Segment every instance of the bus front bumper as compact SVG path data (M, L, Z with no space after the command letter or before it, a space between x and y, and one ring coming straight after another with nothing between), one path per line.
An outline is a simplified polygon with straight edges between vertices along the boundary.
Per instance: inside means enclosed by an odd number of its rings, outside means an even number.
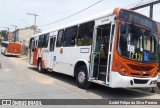
M156 77L150 78L140 78L127 76L123 76L121 75L117 72L111 72L110 81L109 86L113 88L136 88L151 87L156 87L157 85L158 74Z

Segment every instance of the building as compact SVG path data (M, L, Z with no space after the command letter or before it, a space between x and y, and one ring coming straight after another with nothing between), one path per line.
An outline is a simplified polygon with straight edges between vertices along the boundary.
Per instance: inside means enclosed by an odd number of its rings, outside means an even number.
M14 38L13 39L14 41L22 43L24 45L28 46L29 42L29 40L30 36L34 34L34 26L32 26L30 27L18 29L15 31L13 33L14 37L13 35Z
M18 29L12 32L13 36L12 41L19 42L22 44L22 52L26 53L28 49L30 36L34 34L34 26L30 26L32 27L29 27Z

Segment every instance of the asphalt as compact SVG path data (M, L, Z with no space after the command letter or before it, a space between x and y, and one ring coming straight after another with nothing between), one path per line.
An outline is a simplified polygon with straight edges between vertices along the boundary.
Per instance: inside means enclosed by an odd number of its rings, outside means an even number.
M0 69L0 99L160 99L160 95L159 94L146 92L140 90L134 89L111 88L103 86L97 84L93 84L92 88L86 90L78 88L76 85L75 80L74 78L69 76L54 72L41 73L37 72L37 68L28 64L27 59L26 57L11 57L9 56L7 57L0 54L0 60L2 64L3 69ZM105 106L107 105L101 106L96 106L90 105L90 107L88 106L83 106L83 108L91 108L89 107L96 108L125 108L125 106ZM63 108L81 108L77 105L75 106L63 106ZM145 106L145 108L160 108L157 106L152 106L148 105L150 106ZM15 107L10 106L6 108L13 108ZM30 106L32 108L36 108L38 107ZM138 108L137 106L133 106L133 108ZM22 106L18 107L22 108ZM46 107L45 105L43 108Z

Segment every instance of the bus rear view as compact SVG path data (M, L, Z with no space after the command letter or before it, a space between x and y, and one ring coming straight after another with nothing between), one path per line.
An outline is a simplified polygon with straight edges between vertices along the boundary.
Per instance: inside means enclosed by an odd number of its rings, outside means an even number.
M4 41L3 43L2 41L1 53L3 53L5 55L14 55L19 56L21 52L21 44L19 43L14 42L10 42Z

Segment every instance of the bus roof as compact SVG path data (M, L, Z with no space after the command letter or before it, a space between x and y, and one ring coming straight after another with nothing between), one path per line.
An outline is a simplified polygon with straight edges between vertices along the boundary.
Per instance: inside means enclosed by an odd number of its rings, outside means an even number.
M130 11L132 10L121 8L115 8L108 11L105 11L99 14L86 18L83 19L72 23L67 24L63 26L48 30L49 31L44 31L44 32L33 35L30 37L34 37L48 33L50 33L58 30L63 29L67 27L71 27L72 26L77 25L88 22L89 21L95 20L101 18L108 16L111 16L115 14L118 15L119 13L118 12L122 9ZM145 17L147 16L145 16L143 15L134 11L134 13L140 14L141 15ZM149 20L150 18L147 17Z
M2 41L2 43L7 43L8 45L9 41Z
M69 27L83 23L94 20L100 18L107 16L109 16L113 15L114 10L112 9L113 10L106 11L102 13L89 17L75 22L67 24L67 25L55 28L41 33L35 34L37 35L33 35L30 37L33 37L48 33L61 29L68 27Z
M14 42L6 41L2 41L2 43L5 43L10 44L8 43L20 44L19 42Z

